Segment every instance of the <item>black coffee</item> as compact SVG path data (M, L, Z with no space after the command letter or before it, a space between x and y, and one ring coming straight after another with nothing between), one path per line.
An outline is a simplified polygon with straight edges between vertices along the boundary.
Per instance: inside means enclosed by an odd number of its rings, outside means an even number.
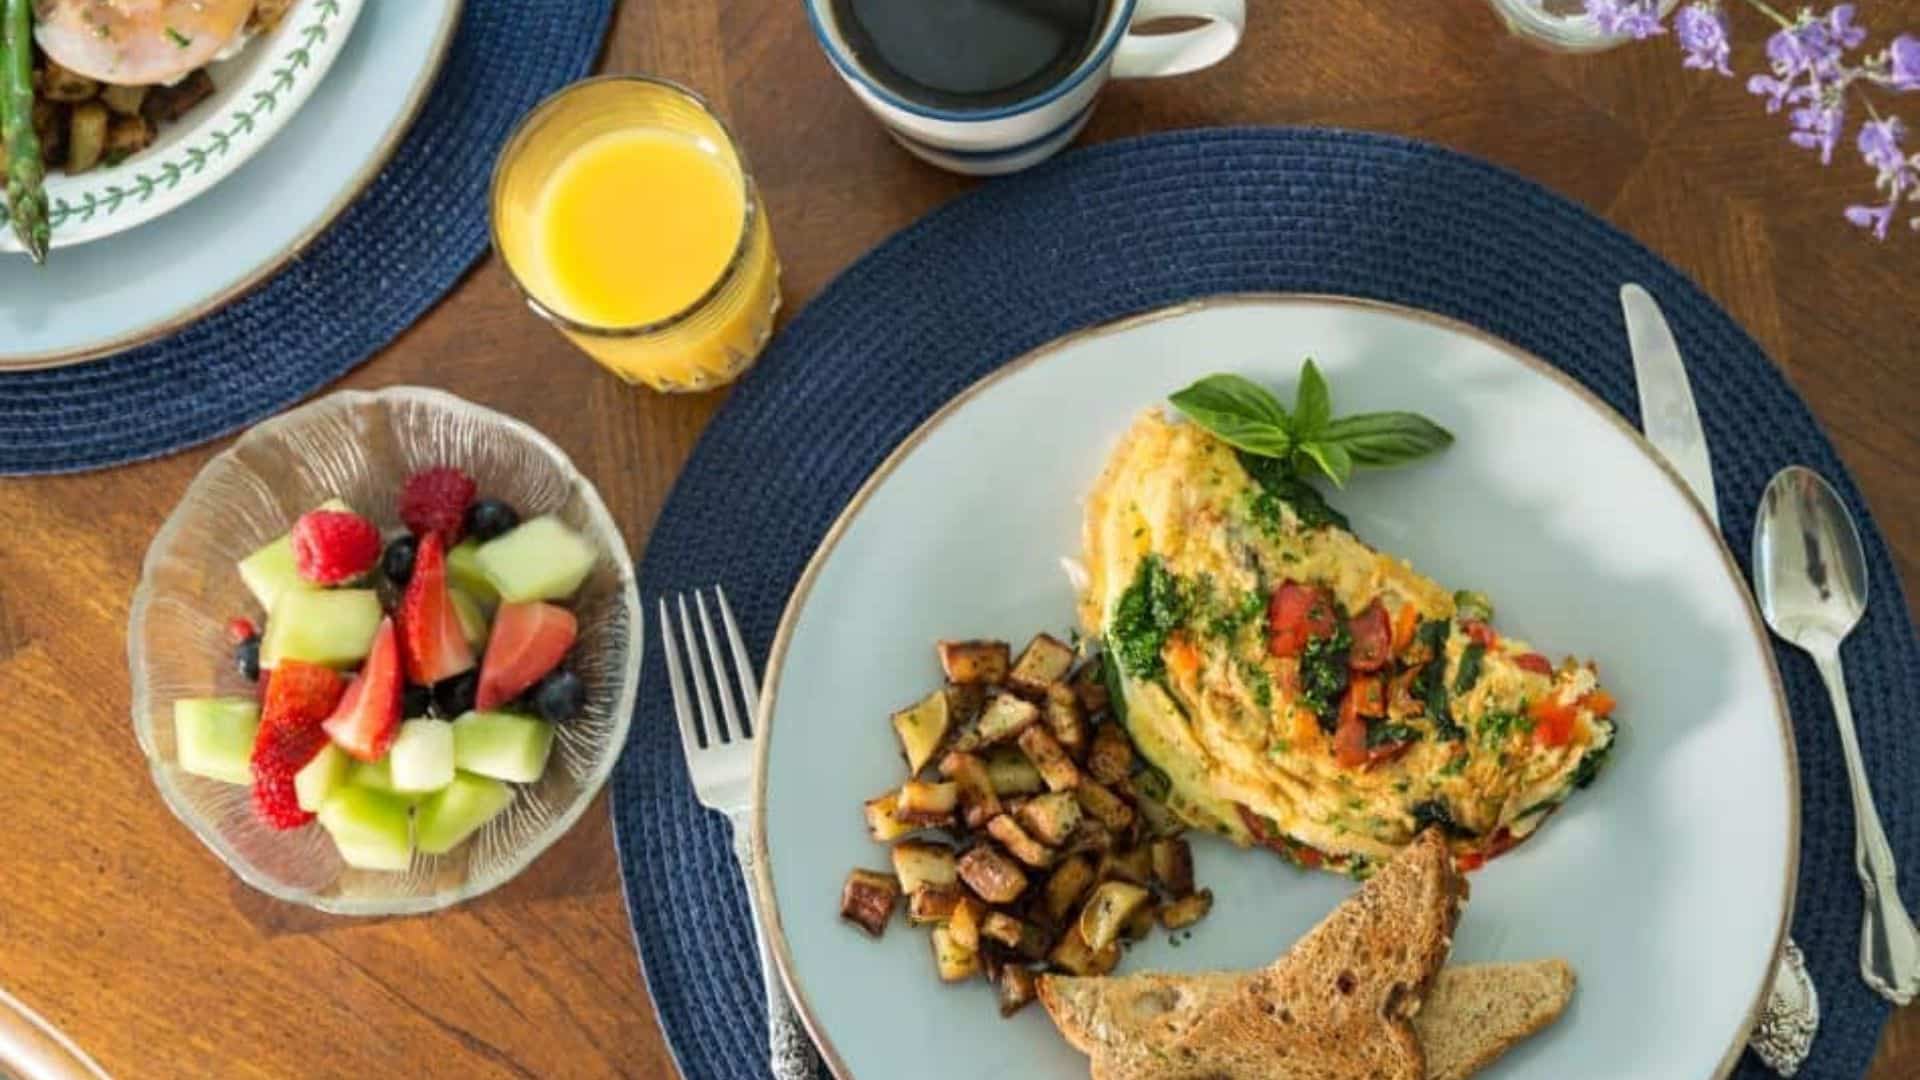
M1036 95L1058 83L1084 60L1100 35L1112 0L831 0L836 23L860 67L890 90L915 103L953 110L979 110L1008 105Z

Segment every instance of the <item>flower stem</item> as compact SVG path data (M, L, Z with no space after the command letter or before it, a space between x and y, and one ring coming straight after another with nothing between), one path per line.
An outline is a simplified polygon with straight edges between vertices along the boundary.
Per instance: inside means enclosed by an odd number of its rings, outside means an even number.
M1745 0L1749 5L1772 19L1783 29L1791 29L1795 24L1790 20L1763 0Z

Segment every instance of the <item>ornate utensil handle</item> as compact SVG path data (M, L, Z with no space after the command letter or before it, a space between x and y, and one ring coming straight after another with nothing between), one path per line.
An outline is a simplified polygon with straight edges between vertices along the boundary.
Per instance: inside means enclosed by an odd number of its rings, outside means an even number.
M742 818L733 825L734 852L746 884L765 990L768 1019L769 1060L775 1080L815 1080L818 1069L817 1053L789 999L764 932L755 883L755 857L752 847L750 822Z

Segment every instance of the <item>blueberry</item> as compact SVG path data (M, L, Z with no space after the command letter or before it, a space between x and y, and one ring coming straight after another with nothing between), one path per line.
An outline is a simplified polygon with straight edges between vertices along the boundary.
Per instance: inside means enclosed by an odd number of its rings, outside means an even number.
M256 634L248 637L235 646L234 655L235 666L239 673L250 682L257 682L261 676L260 657L261 638Z
M389 581L397 585L404 585L410 579L414 565L417 547L417 541L412 535L406 535L392 541L385 550L381 563L383 572Z
M474 709L477 692L478 673L475 669L436 683L432 690L433 709L441 718L452 719Z
M428 688L410 683L405 686L403 693L403 717L407 718L426 717L432 708L432 693Z
M532 704L542 717L551 722L560 723L576 718L583 709L585 701L585 687L580 678L569 670L561 669L550 673L534 686L530 696Z
M508 504L498 499L487 498L476 500L465 511L464 526L466 534L482 542L486 542L515 528L520 522L519 514Z

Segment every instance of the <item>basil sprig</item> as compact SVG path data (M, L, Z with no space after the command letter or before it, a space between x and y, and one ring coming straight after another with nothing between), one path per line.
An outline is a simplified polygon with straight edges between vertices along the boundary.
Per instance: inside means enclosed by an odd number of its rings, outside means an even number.
M1302 368L1291 413L1269 390L1243 377L1229 374L1211 375L1170 396L1171 402L1187 417L1236 448L1261 457L1280 459L1302 478L1315 470L1342 488L1356 468L1385 468L1403 464L1443 449L1454 441L1451 433L1429 419L1411 412L1373 412L1334 418L1329 386L1310 357Z

